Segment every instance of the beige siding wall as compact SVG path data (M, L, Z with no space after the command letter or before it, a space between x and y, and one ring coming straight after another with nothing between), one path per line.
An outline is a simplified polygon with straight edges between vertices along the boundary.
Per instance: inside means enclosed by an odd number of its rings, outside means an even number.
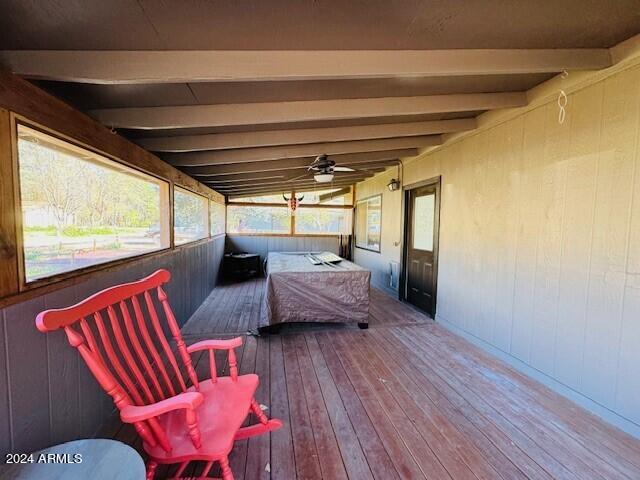
M399 178L395 167L372 178L368 181L357 185L356 192L357 200L382 193L382 212L381 221L382 225L381 252L374 252L358 248L354 248L356 261L368 267L372 272L372 283L379 288L389 289L390 280L389 275L390 268L389 261L399 262L401 255L401 240L402 232L401 228L402 222L400 217L401 207L401 191L390 192L386 186L392 178Z
M565 123L559 125L557 103L552 102L406 163L404 171L404 185L441 175L442 183L438 305L437 318L495 348L585 397L615 414L633 431L640 423L640 66L636 66L570 94ZM358 198L384 191L382 253L378 255L356 250L356 261L375 269L381 268L391 260L399 262L401 229L400 212L401 194L384 189L394 169L357 186Z

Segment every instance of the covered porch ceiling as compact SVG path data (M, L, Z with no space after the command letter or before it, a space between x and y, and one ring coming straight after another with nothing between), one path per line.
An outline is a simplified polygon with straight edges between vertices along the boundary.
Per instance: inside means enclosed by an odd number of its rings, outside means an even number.
M210 187L228 196L313 188L315 184L307 167L317 155L326 154L339 165L352 168L354 172L335 173L334 187L354 184L424 149L442 144L447 134L475 129L477 116L485 111L527 105L525 91L563 71L603 69L613 64L609 48L639 32L640 10L634 1L593 2L563 1L511 2L494 1L470 3L410 0L395 2L284 1L198 2L123 0L115 2L52 3L4 2L0 26L0 64L66 101Z

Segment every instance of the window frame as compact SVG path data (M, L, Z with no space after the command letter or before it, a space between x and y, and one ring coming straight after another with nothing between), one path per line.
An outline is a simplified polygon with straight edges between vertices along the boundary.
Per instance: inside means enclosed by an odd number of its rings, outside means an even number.
M171 231L172 239L172 244L174 248L179 248L195 244L199 242L204 242L212 237L211 233L210 218L211 215L210 206L211 199L210 198L200 194L180 185L174 185L172 190L171 201L172 199L171 217L172 221L171 222L172 227ZM197 239L178 244L175 240L175 196L176 190L180 190L204 199L207 201L206 210L206 224L205 229L206 235ZM225 219L226 217L226 208L225 210ZM226 224L225 226L225 232L226 230Z
M381 254L382 240L382 228L383 224L382 219L382 215L383 197L382 192L378 194L370 195L370 196L359 199L355 202L354 213L354 241L353 243L354 247L363 250L376 253ZM358 234L357 230L358 222L358 208L360 204L368 203L375 198L380 198L380 237L379 246L377 250L376 249L360 246L358 244ZM368 237L368 230L366 234Z
M109 269L113 267L169 251L173 248L172 228L172 214L169 207L171 200L170 196L172 187L171 181L153 173L140 168L59 132L36 123L16 114L11 114L11 158L14 193L13 191L15 214L15 239L18 273L18 293L26 292L90 273ZM18 130L20 126L27 128L50 137L54 140L68 145L71 150L79 149L98 156L156 180L160 186L161 218L162 222L162 210L169 211L171 217L167 219L168 239L166 246L139 254L129 255L63 272L28 281L26 275L26 262L24 248L24 233L20 173L20 161L18 151Z
M295 226L295 215L290 215L290 224L288 233L235 233L230 231L228 227L228 220L229 216L226 212L225 219L225 231L227 235L236 236L246 236L283 237L312 237L323 238L321 237L332 238L339 237L341 234L331 233L297 233ZM354 210L353 200L355 195L355 189L352 187L349 203L344 205L333 205L319 204L299 205L298 209L304 208L305 209L341 209ZM280 208L284 207L288 207L287 203L271 203L245 202L234 200L229 200L226 204L227 209L231 206L258 207L276 207ZM294 191L288 191L283 194L291 196L297 193ZM352 223L354 217L352 215Z

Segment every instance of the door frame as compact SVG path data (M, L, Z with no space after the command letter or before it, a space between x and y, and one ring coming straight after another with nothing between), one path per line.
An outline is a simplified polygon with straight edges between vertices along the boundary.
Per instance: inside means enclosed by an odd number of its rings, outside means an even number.
M408 279L407 272L407 268L409 249L409 242L408 238L409 230L409 225L411 218L410 199L411 191L417 188L428 186L435 186L436 194L436 199L434 219L434 248L433 252L434 260L433 266L434 284L433 300L434 304L434 312L433 319L435 320L437 309L438 274L439 254L439 233L441 201L441 175L426 180L403 186L402 192L401 217L403 220L401 247L402 259L400 266L400 278L398 292L399 300L408 304L407 295L406 296ZM429 315L428 311L423 313Z

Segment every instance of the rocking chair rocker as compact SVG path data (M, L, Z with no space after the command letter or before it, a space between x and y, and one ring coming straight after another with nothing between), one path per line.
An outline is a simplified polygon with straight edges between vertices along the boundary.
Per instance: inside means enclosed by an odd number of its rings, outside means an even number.
M101 387L112 397L123 422L132 424L143 441L143 446L149 457L147 464L147 480L153 480L158 464L179 464L175 477L179 477L191 461L206 461L202 476L206 477L215 462L219 463L223 480L234 480L227 458L235 441L275 430L282 426L282 421L267 418L253 396L260 380L256 374L239 375L234 349L242 344L242 337L225 340L205 340L186 347L162 284L170 280L170 272L161 269L141 280L108 288L71 307L44 311L36 317L37 328L44 333L63 328L70 344L77 349ZM199 381L189 355L203 350L208 350L210 379ZM183 374L162 327L156 307L158 301L161 306L187 378ZM227 350L229 376L216 376L215 350ZM260 423L242 428L243 422L252 412Z

